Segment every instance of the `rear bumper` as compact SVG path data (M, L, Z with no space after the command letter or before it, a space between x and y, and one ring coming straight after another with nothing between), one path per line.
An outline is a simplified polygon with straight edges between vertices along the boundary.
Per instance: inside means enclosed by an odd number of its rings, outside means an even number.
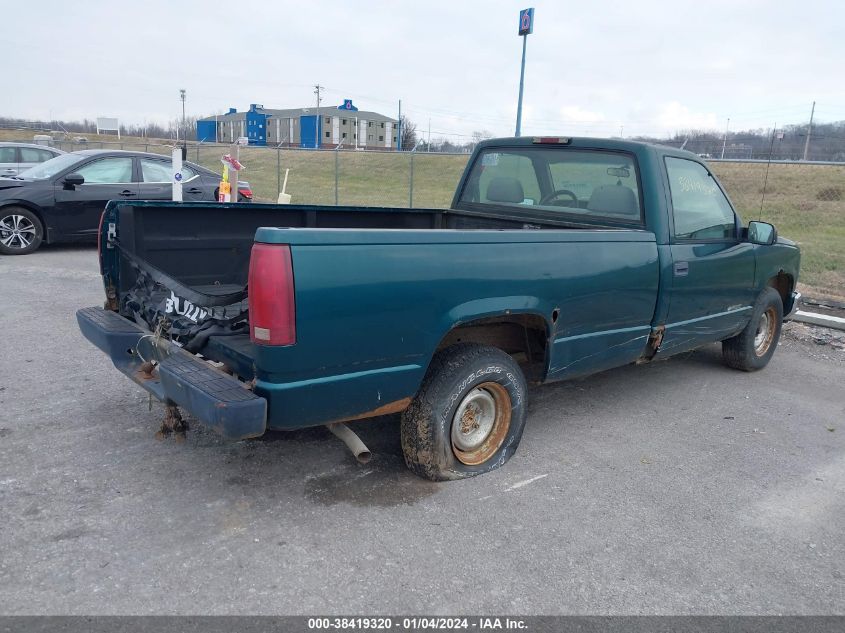
M138 344L141 338L151 333L114 312L97 307L80 309L77 313L78 324L83 335L111 359L115 367L147 391L163 402L181 406L203 423L227 439L236 440L263 435L266 429L267 401L245 388L242 383L172 343L163 341L143 345L142 350L148 356L154 354L158 363L151 375L140 370L144 360L138 355Z
M785 307L789 309L785 311L784 318L784 322L792 320L796 312L798 311L801 297L801 293L794 290L791 294L791 305Z

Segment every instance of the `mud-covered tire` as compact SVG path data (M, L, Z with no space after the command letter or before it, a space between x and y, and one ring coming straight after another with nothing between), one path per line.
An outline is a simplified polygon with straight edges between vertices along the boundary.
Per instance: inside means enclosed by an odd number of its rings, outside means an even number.
M762 291L754 305L750 319L744 330L737 335L722 342L723 360L727 366L744 371L754 371L764 368L770 360L778 344L783 320L783 303L780 295L775 289L768 287Z
M438 352L433 359L418 394L401 418L401 441L405 461L410 470L421 477L435 481L460 479L485 473L502 465L514 454L522 435L525 423L527 390L525 378L517 363L507 354L496 348L473 343L462 343Z
M44 233L44 228L39 218L31 211L22 207L8 206L0 209L0 254L9 255L24 255L35 251L42 244Z

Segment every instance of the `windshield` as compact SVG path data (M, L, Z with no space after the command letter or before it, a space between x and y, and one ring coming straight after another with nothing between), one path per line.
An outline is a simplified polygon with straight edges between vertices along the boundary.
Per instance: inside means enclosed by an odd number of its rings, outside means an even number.
M18 173L21 178L37 180L49 179L58 173L75 164L81 161L82 157L77 154L70 153L59 155L36 166Z
M641 222L640 200L636 164L630 155L619 152L557 148L520 147L516 148L491 148L483 151L476 159L460 200L469 204L529 208L571 216L601 218L618 222Z

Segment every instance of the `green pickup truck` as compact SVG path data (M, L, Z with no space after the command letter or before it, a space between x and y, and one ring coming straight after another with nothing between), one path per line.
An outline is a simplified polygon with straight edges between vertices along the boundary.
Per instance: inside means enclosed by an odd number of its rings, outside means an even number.
M726 365L747 372L765 367L777 347L782 322L796 309L800 250L766 222L743 224L719 183L699 157L677 149L621 140L543 137L488 140L475 148L449 209L418 209L112 201L101 221L99 250L106 295L105 306L81 309L77 316L82 333L109 356L117 368L176 412L181 407L228 439L256 437L268 430L328 425L363 457L366 451L343 422L401 412L401 439L406 463L414 473L436 481L481 474L504 464L516 450L526 423L527 384L569 379L628 364L652 361L721 340Z

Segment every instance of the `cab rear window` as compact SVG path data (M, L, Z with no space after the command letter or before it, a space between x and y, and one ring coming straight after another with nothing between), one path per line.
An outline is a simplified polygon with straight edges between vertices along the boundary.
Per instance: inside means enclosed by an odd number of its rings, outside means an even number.
M617 222L640 223L642 219L638 174L634 159L630 155L614 152L553 148L487 148L477 157L461 197L461 203L495 207L503 206L558 213L562 215L611 220Z

